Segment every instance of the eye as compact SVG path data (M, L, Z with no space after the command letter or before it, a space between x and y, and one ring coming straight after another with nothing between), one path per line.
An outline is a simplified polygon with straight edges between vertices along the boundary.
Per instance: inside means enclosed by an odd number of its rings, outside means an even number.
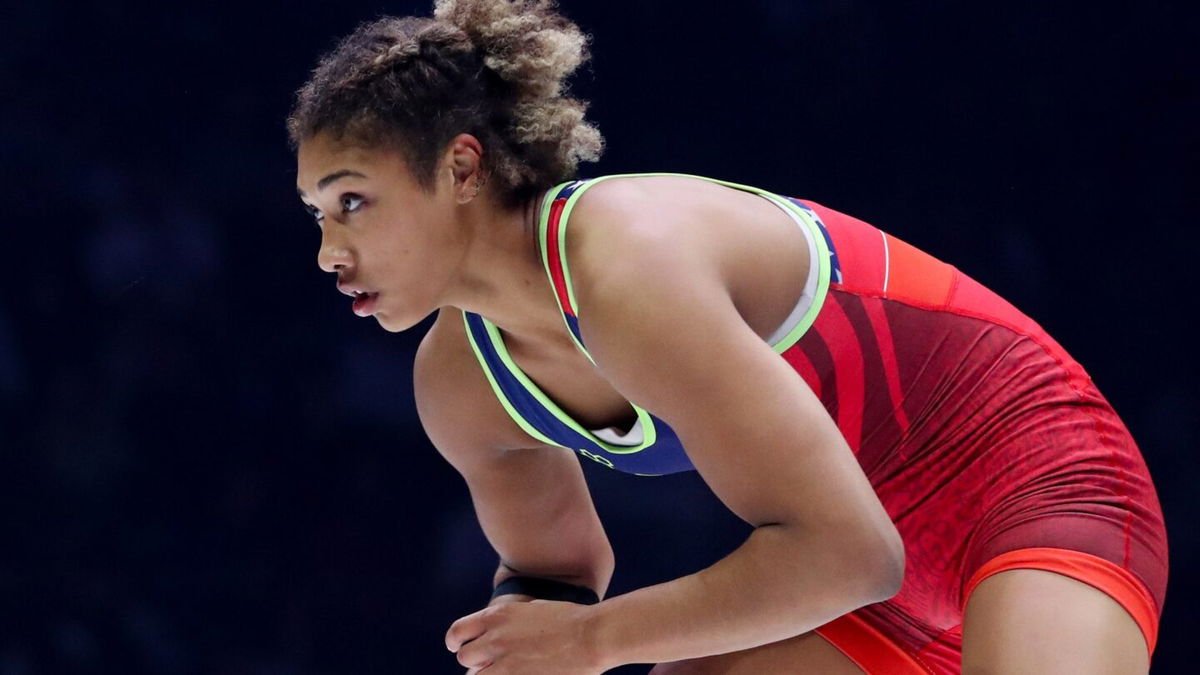
M359 195L351 193L346 193L339 198L343 213L351 213L357 211L365 201L365 199Z
M320 210L310 204L304 203L303 206L309 214L318 224L323 221L324 217Z

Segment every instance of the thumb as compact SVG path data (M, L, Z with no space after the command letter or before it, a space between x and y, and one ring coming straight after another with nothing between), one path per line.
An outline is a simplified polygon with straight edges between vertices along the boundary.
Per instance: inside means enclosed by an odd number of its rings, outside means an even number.
M445 643L448 650L456 653L466 643L477 638L486 631L485 616L489 613L489 609L485 608L467 616L460 618L451 625L445 636Z

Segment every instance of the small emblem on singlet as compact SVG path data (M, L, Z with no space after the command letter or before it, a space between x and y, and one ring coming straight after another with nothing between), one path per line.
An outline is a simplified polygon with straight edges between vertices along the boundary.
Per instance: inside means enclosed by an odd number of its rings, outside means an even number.
M583 449L579 449L578 452L582 455L588 457L594 461L610 468L614 468L613 462L607 458L600 455L595 454Z

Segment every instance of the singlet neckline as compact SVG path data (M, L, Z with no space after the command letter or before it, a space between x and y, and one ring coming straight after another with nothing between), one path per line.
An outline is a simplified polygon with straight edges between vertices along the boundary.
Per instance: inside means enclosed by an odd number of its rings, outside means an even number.
M569 415L516 364L508 350L498 327L484 316L478 315L498 356L508 370L522 385L531 394L549 411L562 422L584 437L613 454L628 454L637 452L653 444L657 435L648 412L634 404L630 403L637 416L634 426L641 425L644 432L640 443L635 446L614 445L597 436ZM506 397L501 396L501 400L508 409L510 414L525 431L544 443L558 445L553 439L548 438L534 428L510 407ZM491 372L486 373L495 390L497 385Z

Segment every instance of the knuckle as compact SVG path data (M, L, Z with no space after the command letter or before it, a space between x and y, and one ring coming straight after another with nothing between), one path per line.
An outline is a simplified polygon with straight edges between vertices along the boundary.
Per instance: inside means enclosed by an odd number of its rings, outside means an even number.
M482 662L480 651L477 645L473 643L462 647L456 654L456 659L461 666L472 668L482 666Z
M512 613L512 603L504 603L506 604L497 605L491 608L490 614L493 619L498 620L503 620L508 618Z

